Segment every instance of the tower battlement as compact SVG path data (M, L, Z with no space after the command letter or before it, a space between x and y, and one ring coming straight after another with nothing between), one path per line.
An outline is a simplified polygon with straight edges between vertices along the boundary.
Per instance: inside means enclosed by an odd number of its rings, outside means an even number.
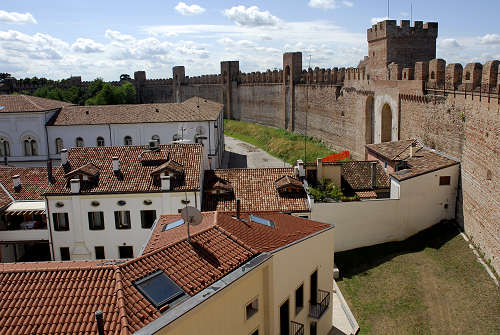
M423 21L415 21L412 27L409 20L401 20L399 27L396 20L384 20L386 21L379 22L367 30L367 39L369 43L381 39L413 38L427 38L436 39L438 35L438 22L431 22L423 23Z

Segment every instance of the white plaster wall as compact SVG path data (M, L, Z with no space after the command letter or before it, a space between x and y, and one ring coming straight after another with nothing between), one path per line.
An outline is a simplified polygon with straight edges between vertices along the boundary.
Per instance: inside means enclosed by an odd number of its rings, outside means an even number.
M71 148L76 147L76 138L79 137L83 138L85 146L97 146L97 137L103 137L106 145L110 145L110 131L108 125L78 125L74 126L47 126L50 151L52 158L59 158L58 153L56 156L56 149L55 142L56 138L62 138L64 147L68 149Z
M398 132L399 134L399 127L398 122L399 118L398 113L398 102L389 95L377 95L375 98L375 109L374 132L374 143L381 143L382 116L382 109L385 104L389 104L392 114L392 126L391 135L392 141L398 141L399 139Z
M52 241L56 260L60 260L60 247L70 247L71 259L95 259L94 246L104 246L106 259L115 259L119 258L118 246L125 245L133 247L135 257L149 237L150 229L141 228L140 210L156 210L157 219L163 214L177 214L179 209L184 207L181 201L187 198L192 206L200 208L200 192L168 192L159 193L98 195L52 196L48 197L49 214L52 231ZM52 213L67 212L69 217L69 224L70 230L61 232L53 230ZM104 212L105 230L90 230L88 223L88 212L100 211ZM130 210L131 229L121 230L115 228L114 211L122 211ZM87 249L87 254L74 255L73 252L81 252L82 248ZM152 205L144 205L143 201L147 199L152 200ZM91 205L92 200L96 200L101 204L96 207ZM120 199L126 201L125 205L120 207L117 203ZM64 202L64 207L56 207L56 202Z
M47 159L46 135L45 126L46 121L53 115L53 112L30 112L28 113L4 113L0 114L0 136L7 138L9 142L11 156L8 158L9 162L20 162L29 163L38 162L39 164ZM37 141L39 155L35 156L24 156L24 146L23 137L25 136L30 136Z
M353 202L333 203L313 203L311 216L313 220L335 224L335 248L336 252L393 241L401 241L445 219L454 219L455 211L459 165L455 165L441 170L400 182L400 199L382 199ZM451 186L439 186L439 176L451 176Z

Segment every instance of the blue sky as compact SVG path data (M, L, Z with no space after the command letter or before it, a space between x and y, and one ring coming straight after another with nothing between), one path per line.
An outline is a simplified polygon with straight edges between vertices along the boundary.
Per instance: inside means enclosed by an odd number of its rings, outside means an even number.
M281 67L282 53L288 51L303 51L305 67L311 54L311 67L356 66L367 52L366 30L374 22L387 16L387 0L318 0L252 1L189 0L181 1L128 1L122 0L50 1L4 1L0 6L0 72L8 72L18 78L35 76L61 79L80 74L87 81L101 76L106 80L117 80L122 73L132 74L138 70L146 70L148 78L171 78L171 68L176 65L185 65L187 75L219 73L221 60L240 60L240 68L243 72L260 71ZM413 2L413 20L439 21L438 56L450 62L484 62L491 59L500 59L500 31L497 16L500 11L500 1L476 0L472 6L470 1L390 0L390 19L410 19L410 3Z

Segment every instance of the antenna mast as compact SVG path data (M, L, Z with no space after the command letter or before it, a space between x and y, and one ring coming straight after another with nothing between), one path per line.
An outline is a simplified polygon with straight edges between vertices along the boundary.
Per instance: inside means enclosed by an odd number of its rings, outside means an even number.
M390 11L389 6L390 0L387 0L387 17L389 20L390 16Z
M308 120L307 115L308 117L309 103L309 93L308 95L309 89L309 83L308 86L306 88L306 112L305 123L304 142L304 163L308 162L307 161L307 132ZM311 59L312 55L310 53L309 55L309 63L308 68L310 68L311 64Z
M410 17L410 22L414 21L413 20L413 9L412 2L409 4L411 4Z

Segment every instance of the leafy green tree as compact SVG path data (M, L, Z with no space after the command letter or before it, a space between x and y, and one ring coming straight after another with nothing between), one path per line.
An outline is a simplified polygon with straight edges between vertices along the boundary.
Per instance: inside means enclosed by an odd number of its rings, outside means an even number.
M124 101L121 103L128 104L135 104L136 102L136 90L134 85L129 82L126 82L120 87L123 92L124 97Z
M310 186L308 189L308 193L313 197L315 201L320 202L325 202L331 199L337 201L341 199L343 195L342 191L333 182L329 182L327 179L323 178L319 184L315 187Z

